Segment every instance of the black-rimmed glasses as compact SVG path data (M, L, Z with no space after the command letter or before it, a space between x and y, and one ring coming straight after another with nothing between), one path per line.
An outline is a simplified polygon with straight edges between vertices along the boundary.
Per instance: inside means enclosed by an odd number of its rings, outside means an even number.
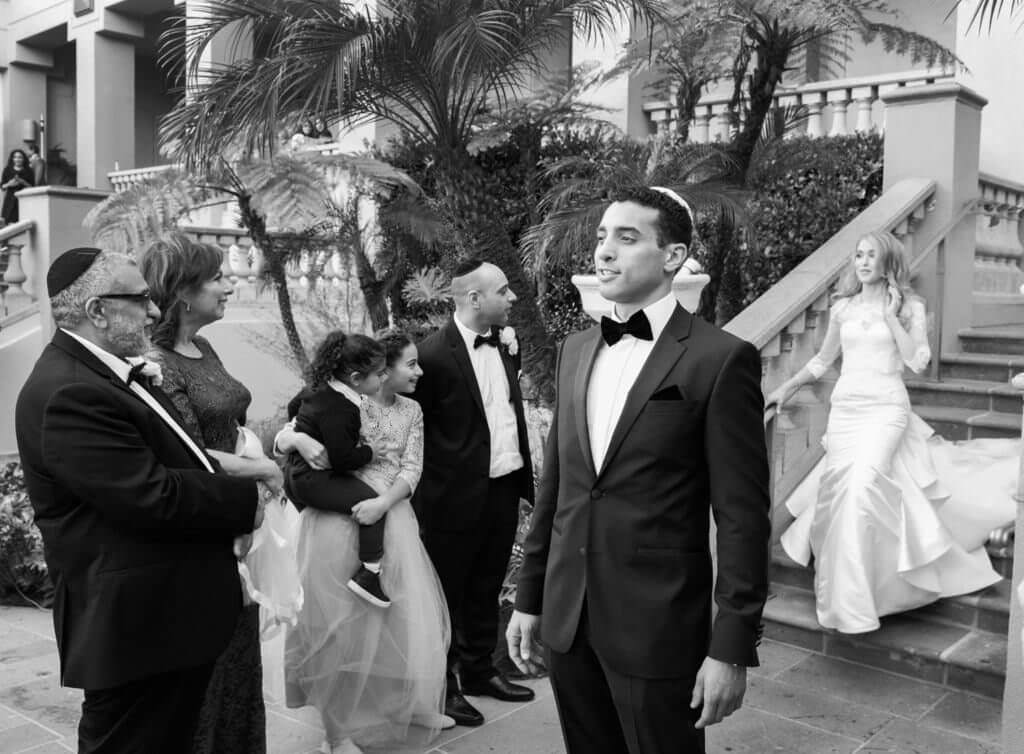
M150 289L136 293L114 293L100 295L96 297L102 299L126 300L145 305L152 301Z

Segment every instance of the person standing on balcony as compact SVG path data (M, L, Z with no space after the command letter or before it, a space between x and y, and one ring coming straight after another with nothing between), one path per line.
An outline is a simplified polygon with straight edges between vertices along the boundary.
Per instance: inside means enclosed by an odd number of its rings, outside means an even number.
M159 369L140 358L149 348L149 334L160 315L140 272L131 258L89 247L67 250L50 266L46 282L57 330L18 396L15 423L19 452L54 591L53 617L61 668L61 685L85 689L77 740L79 754L126 754L133 751L189 754L201 704L214 662L229 643L241 610L241 590L232 540L253 530L263 518L255 481L226 476L189 436L174 405L158 390Z
M569 754L668 754L705 752L703 729L739 709L745 691L747 666L756 666L762 609L767 596L770 529L769 473L762 419L761 364L756 348L687 313L675 300L671 282L686 258L692 235L692 215L682 198L666 189L639 188L622 192L606 210L598 229L594 258L601 295L614 303L613 317L603 317L600 326L569 336L560 347L556 377L557 398L530 530L525 543L514 613L506 631L510 657L524 671L534 670L539 634L549 649L549 671ZM717 581L713 584L709 532L711 512L717 523ZM712 628L712 595L719 608Z
M781 408L801 386L819 379L842 352L842 371L833 391L824 444L827 452L819 468L786 503L797 519L782 536L783 547L794 560L807 566L813 552L817 617L822 626L850 634L877 630L880 616L916 608L941 598L976 591L1000 581L973 530L983 536L1005 520L992 506L998 495L986 496L981 490L994 490L993 480L982 480L967 507L977 509L958 519L956 535L942 521L956 518L957 509L933 464L929 440L932 430L912 412L902 375L905 366L919 374L930 361L924 301L912 291L903 246L893 234L880 230L861 237L832 303L827 334L817 355L766 398L766 405ZM808 494L816 480L817 494Z
M13 149L10 154L7 164L0 175L0 188L3 192L3 201L0 207L0 227L18 222L19 218L19 211L17 193L23 189L35 185L34 175L25 152L20 149Z
M181 233L172 233L151 245L141 256L140 268L161 314L153 329L154 357L163 367L163 391L176 407L191 438L213 456L229 475L260 481L273 493L282 490L282 473L276 462L265 457L246 459L234 453L252 393L226 370L210 342L197 333L204 327L223 318L227 301L234 289L221 273L223 253L216 247L196 242ZM194 748L195 754L260 754L266 751L266 722L263 693L258 603L243 607L229 645L217 660L199 719Z

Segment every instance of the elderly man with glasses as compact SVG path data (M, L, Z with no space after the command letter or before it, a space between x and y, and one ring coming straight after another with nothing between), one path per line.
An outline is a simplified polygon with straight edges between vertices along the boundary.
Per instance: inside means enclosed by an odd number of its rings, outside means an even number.
M78 752L188 752L205 688L215 659L228 644L242 606L233 542L257 526L262 515L255 481L227 477L183 429L175 407L149 383L154 374L140 358L149 347L149 332L159 312L133 259L92 248L78 248L59 256L48 271L47 285L56 331L19 395L16 410L16 434L27 487L44 544L46 560L54 587L54 620L63 685L84 689Z

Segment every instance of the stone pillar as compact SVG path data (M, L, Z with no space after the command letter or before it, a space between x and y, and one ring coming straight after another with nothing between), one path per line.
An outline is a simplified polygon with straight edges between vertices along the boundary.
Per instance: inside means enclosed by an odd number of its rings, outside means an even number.
M111 185L106 175L117 168L122 170L135 168L135 47L133 42L86 30L76 38L76 94L78 186L109 191Z
M1024 574L1017 564L1024 563L1024 537L1015 537L1009 630L1007 640L1007 657L1006 680L1003 698L1002 723L1004 754L1024 754L1024 645L1024 594L1021 590ZM1022 457L1016 493L1017 511L1015 530L1024 532L1024 457ZM1012 381L1013 386L1024 391L1024 374L1017 374Z
M901 88L885 93L884 191L905 178L931 178L937 183L933 209L915 234L919 251L971 200L978 196L979 154L982 109L988 101L969 88L953 81L923 86ZM959 351L958 330L971 325L975 246L975 220L969 215L947 235L945 250L945 295L942 316L942 352ZM936 259L934 254L919 272L917 289L930 303L936 300Z
M18 148L24 149L27 154L27 146L23 139L22 129L24 120L38 120L46 111L47 85L45 69L30 66L12 62L0 80L4 85L4 91L0 93L0 149L4 165L11 150Z
M46 273L53 260L68 249L93 245L88 233L83 227L83 221L87 213L97 204L108 196L107 192L59 186L46 186L26 189L19 193L19 208L21 219L35 221L31 242L22 248L22 266L27 279L22 288L39 303L41 331L40 350L51 338L54 330L45 283Z

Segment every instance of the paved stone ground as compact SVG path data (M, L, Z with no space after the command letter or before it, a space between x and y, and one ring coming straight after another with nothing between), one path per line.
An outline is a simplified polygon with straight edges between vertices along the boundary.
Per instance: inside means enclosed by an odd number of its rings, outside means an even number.
M990 699L957 692L766 640L762 648L762 667L752 674L745 708L709 732L709 753L718 754L999 754L1000 704ZM81 692L59 687L50 613L33 609L0 607L0 754L62 754L73 750ZM489 722L477 729L457 728L447 732L427 751L431 754L561 754L563 750L554 704L547 681L534 681L538 699L529 704L513 705L486 699L474 699ZM269 754L305 754L316 751L322 735L313 709L291 710L268 705Z

